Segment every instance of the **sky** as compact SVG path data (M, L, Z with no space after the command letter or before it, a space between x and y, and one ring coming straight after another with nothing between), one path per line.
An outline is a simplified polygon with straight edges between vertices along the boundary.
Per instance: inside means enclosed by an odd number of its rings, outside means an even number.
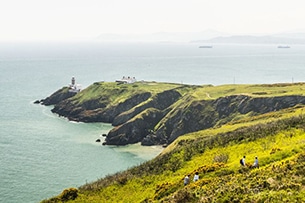
M78 40L91 40L104 33L125 34L144 34L160 32L199 32L207 30L216 30L220 32L235 34L263 34L278 33L288 31L292 31L305 30L305 0L106 0L0 0L0 41L22 41L57 40L61 41Z

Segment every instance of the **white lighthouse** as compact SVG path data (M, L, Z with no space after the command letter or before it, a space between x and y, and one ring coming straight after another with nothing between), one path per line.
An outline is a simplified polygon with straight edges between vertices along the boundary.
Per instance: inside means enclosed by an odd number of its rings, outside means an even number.
M69 92L77 92L75 93L80 92L81 89L81 85L77 84L76 83L75 77L73 76L72 75L71 84L69 86Z
M72 86L76 85L75 84L75 78L76 77L72 76L71 83Z

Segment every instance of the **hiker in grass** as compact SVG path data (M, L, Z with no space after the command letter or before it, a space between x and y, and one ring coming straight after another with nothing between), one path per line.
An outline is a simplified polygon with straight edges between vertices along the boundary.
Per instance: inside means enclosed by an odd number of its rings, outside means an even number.
M193 181L195 182L199 180L199 173L197 171L194 176Z
M189 176L191 175L186 175L184 179L184 185L187 186L185 185L189 184L190 180Z
M245 166L246 164L245 160L246 162L246 156L243 156L243 157L240 161L241 166Z
M257 156L255 158L254 164L253 162L252 168L259 168L259 164Z

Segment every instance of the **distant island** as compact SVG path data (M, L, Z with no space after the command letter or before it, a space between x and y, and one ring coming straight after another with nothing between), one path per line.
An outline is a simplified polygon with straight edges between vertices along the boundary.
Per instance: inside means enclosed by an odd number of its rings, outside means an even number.
M287 37L269 36L257 36L245 35L241 35L239 36L235 36L217 37L205 40L196 40L191 42L194 43L214 44L305 44L305 36L304 34L304 38L291 38Z
M251 34L239 35L221 32L214 30L207 30L200 32L162 32L146 34L123 34L105 33L100 35L96 37L96 40L104 42L148 42L171 43L179 42L188 43L198 43L211 45L216 44L274 44L278 45L285 44L305 44L305 33L301 32L288 32L260 35Z

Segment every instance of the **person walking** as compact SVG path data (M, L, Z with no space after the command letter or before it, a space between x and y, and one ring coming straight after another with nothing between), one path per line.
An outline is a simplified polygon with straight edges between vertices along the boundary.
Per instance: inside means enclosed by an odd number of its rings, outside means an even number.
M193 181L195 182L199 180L199 173L197 171L194 176Z
M243 157L240 161L241 166L245 166L246 164L246 156L243 156Z
M184 186L188 185L190 181L189 176L190 175L186 175L184 179Z
M258 158L256 155L254 162L252 166L254 168L259 168L259 165Z

